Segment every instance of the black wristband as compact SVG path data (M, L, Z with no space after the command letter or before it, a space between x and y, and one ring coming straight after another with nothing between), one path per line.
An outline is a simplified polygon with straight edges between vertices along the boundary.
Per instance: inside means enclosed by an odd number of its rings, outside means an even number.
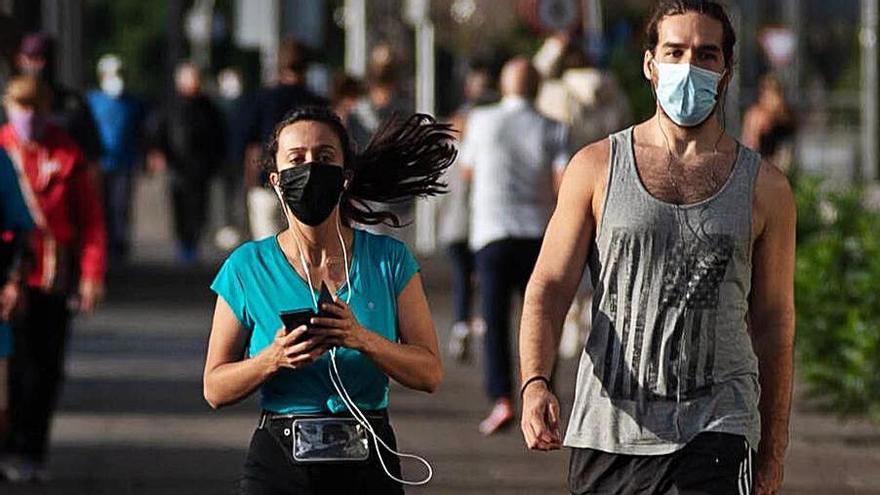
M545 376L541 375L536 375L531 377L524 381L521 387L520 392L520 398L522 398L527 387L532 383L536 381L544 381L548 388L552 386L549 378Z

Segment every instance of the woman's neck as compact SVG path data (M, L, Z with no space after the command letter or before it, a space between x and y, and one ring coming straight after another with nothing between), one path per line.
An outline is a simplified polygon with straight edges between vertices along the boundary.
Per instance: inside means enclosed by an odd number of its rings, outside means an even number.
M288 237L290 247L294 250L302 249L302 253L308 263L313 266L321 265L329 257L343 257L343 247L339 241L340 233L350 258L353 230L349 227L336 223L335 212L328 220L317 226L311 226L303 224L294 220L291 225L282 235ZM297 257L300 253L294 252ZM339 230L336 229L339 224Z

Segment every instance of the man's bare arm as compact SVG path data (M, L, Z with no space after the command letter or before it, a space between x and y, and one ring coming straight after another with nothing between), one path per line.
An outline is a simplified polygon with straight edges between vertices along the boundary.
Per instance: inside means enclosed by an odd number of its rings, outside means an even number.
M574 156L566 169L561 184L556 208L546 231L541 251L526 290L520 336L520 346L522 378L527 379L535 375L548 375L555 360L557 340L567 311L582 276L595 226L593 211L593 195L599 176L604 183L607 173L608 149L607 141L602 141L584 149Z
M535 377L549 378L556 357L559 336L562 324L582 276L593 236L600 207L598 202L603 199L607 174L609 148L608 139L587 147L574 156L565 170L555 210L547 229L540 254L526 290L520 333L520 355L522 383L528 383L523 395L521 426L528 448L542 450L552 450L561 447L561 436L559 432L559 404L543 380L529 380Z
M761 166L755 192L755 220L758 231L753 250L753 280L749 307L752 344L759 361L761 393L759 406L762 426L762 436L759 448L756 493L775 493L781 484L783 475L783 461L788 442L788 433L793 380L793 354L795 327L794 287L796 210L793 196L785 176L773 166L765 163Z

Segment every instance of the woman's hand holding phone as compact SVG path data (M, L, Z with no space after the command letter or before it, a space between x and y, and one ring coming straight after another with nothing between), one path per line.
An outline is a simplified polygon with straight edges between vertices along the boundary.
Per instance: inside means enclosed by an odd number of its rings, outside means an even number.
M273 371L283 368L296 369L310 365L320 357L327 349L323 344L323 336L311 333L306 325L300 325L289 331L286 327L280 328L276 333L274 340L267 350L272 364Z

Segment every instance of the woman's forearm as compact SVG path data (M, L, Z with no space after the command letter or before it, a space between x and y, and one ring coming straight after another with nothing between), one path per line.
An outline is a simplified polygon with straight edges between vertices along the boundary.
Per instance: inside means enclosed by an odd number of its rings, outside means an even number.
M360 351L371 360L387 375L402 385L412 389L433 393L438 387L442 379L443 372L440 358L429 350L422 346L393 342L374 332L368 332L369 336Z
M215 409L238 402L248 396L276 372L278 368L265 351L252 358L221 364L210 370L206 370L204 377L204 396L207 402Z

